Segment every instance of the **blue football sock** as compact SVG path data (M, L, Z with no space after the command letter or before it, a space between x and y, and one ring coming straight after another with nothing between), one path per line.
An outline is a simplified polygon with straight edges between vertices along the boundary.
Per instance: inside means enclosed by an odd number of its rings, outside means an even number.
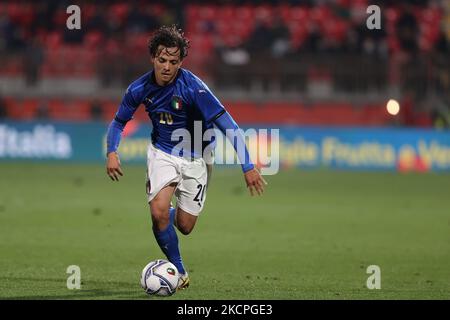
M159 246L169 261L175 265L180 273L182 274L186 273L183 264L179 249L178 242L178 238L174 227L172 223L169 223L168 227L162 231L158 231L153 228L153 232Z
M174 207L170 207L169 210L169 222L172 226L174 224L175 218L176 209Z

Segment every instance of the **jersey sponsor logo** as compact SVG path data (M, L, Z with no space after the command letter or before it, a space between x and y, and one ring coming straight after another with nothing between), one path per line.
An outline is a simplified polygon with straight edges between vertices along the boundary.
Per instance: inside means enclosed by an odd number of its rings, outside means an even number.
M171 104L173 109L180 111L183 107L182 98L177 96L173 96L172 99Z

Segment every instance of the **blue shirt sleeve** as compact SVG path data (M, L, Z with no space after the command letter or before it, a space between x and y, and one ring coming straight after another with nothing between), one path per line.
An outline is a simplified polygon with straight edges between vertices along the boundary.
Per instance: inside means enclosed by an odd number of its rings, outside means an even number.
M195 85L193 86L192 91L193 97L193 101L195 105L201 113L206 122L209 122L215 118L219 114L224 112L225 110L224 106L221 103L214 95L205 83L203 83L200 79L196 79Z
M116 114L116 120L124 122L127 122L132 119L133 116L139 106L141 102L140 101L136 101L135 96L134 98L133 93L131 85L130 85L122 99L121 103L118 110Z
M117 112L116 112L114 120L110 124L108 128L107 137L107 154L117 151L120 143L122 133L125 126L128 121L132 119L135 112L139 106L141 102L137 102L134 96L130 85L127 90L124 96Z
M115 120L113 120L110 124L108 128L107 137L107 155L112 152L116 152L118 148L121 138L122 133L125 126L126 125Z
M255 168L251 160L249 153L245 144L245 140L240 129L229 113L225 111L214 120L214 123L228 139L232 143L240 161L243 172L245 173Z

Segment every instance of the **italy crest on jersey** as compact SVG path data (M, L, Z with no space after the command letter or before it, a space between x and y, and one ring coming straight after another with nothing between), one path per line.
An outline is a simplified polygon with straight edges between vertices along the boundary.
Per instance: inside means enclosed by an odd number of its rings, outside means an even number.
M173 95L171 104L173 109L177 110L181 110L183 107L182 101L181 97L175 96L174 97Z

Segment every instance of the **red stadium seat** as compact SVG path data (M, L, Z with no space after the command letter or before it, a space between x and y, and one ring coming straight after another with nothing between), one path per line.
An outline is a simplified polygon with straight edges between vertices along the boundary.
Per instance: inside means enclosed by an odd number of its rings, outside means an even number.
M6 97L4 97L3 100L5 104L8 117L9 117L15 120L21 120L22 118L22 107L21 105L16 98Z
M120 101L119 100L115 101L108 100L103 102L102 101L103 113L103 119L107 121L111 121L114 117L120 103Z
M236 7L231 5L226 5L220 8L220 13L217 20L228 21L229 24L230 22L231 21L236 22L236 17L237 11Z
M73 121L87 121L91 120L91 109L90 111L91 106L90 101L84 100L76 100L66 108L68 115L67 119Z
M321 26L327 22L329 20L333 18L333 16L329 7L324 5L319 5L321 6L314 7L311 11L310 17L312 21L317 23L317 24Z
M291 6L290 6L287 4L283 3L278 6L278 12L279 18L281 18L286 24L290 21L292 20L290 19L291 13Z
M190 4L185 7L186 12L185 10L187 24L189 24L193 22L193 21L197 21L200 17L199 10L199 6L197 5Z
M287 9L286 16L289 20L292 20L297 21L301 23L306 23L310 18L310 13L308 9L303 7L291 7Z
M119 2L117 3L111 4L108 8L108 16L111 17L115 18L122 23L125 22L126 19L129 12L129 5L125 3L121 3Z
M66 23L68 16L66 12L66 7L60 7L56 12L53 18L53 25L55 26L56 30L63 30L63 28L66 28Z
M398 19L400 15L399 9L395 7L389 7L384 9L385 15L385 17L388 23L395 23Z
M84 38L84 44L87 50L91 51L96 49L99 48L99 47L104 40L104 37L102 33L98 31L91 31L86 34Z
M31 25L34 19L34 14L33 7L31 3L22 3L20 6L20 11L16 18L17 23L24 28L28 28L32 26Z
M288 25L291 35L291 45L295 48L297 48L302 45L303 41L304 42L308 35L308 30L306 25L302 23L299 23L295 21L294 21Z
M219 18L220 13L220 9L217 6L213 5L202 5L204 6L200 6L198 10L198 18L202 20L205 20L214 21Z
M393 117L388 114L384 105L378 105L380 104L373 105L369 104L365 106L364 106L362 110L361 124L374 125L384 125L388 123L389 123L392 118Z
M48 101L48 110L50 118L57 120L64 120L65 114L66 114L65 109L65 107L63 101L59 99L53 99Z
M254 8L251 6L247 5L243 5L236 8L235 16L235 20L244 21L250 21L254 20L255 17L254 12Z
M94 15L97 7L94 3L91 3L87 2L89 3L84 3L82 7L82 23L86 24L90 24L89 23Z
M347 23L343 20L336 18L330 18L324 22L322 26L323 28L323 32L324 36L335 41L339 42L339 43L345 40L347 28Z
M154 16L159 17L163 16L166 12L166 6L162 4L158 3L152 3L148 5L147 8L148 13L149 13Z
M35 120L36 118L36 112L38 108L39 104L39 101L35 99L30 99L32 100L23 100L21 104L20 102L17 106L18 107L16 111L20 112L19 113L18 116L23 120Z
M56 50L61 46L62 42L62 37L60 32L56 31L52 32L47 33L45 40L45 45L47 49L52 50Z
M18 3L10 1L6 4L6 8L7 14L12 21L16 23L20 22L21 14L21 5Z
M263 22L271 24L274 18L274 9L272 6L268 5L259 5L254 8L253 13L254 16L256 20L262 20Z

